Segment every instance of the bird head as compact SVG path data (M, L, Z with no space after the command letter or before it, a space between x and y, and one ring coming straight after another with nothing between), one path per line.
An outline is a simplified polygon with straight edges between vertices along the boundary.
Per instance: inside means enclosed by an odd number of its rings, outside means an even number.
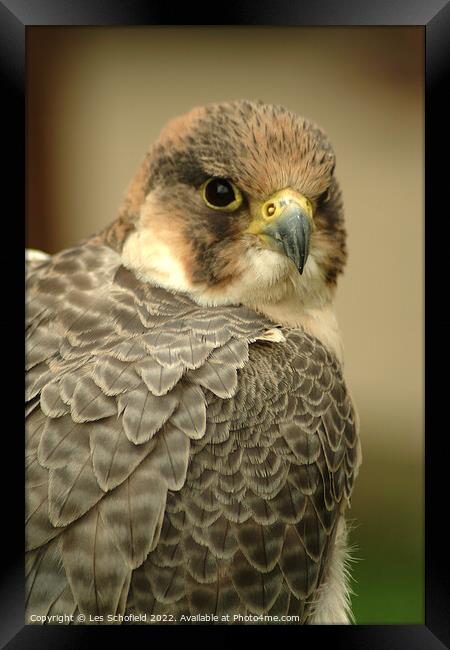
M345 237L340 191L334 175L335 155L323 131L312 123L280 106L268 105L261 102L237 101L207 105L169 122L147 155L126 196L122 211L122 223L133 224L122 247L123 263L140 278L171 290L185 292L201 304L245 304L256 308L261 303L281 301L287 294L295 294L301 303L314 305L329 301L346 260Z

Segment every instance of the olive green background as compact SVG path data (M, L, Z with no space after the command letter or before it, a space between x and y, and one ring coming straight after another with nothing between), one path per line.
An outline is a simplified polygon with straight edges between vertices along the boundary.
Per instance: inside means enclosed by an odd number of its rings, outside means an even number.
M243 98L279 103L318 122L329 135L337 155L337 172L344 194L348 232L349 262L338 289L337 310L345 342L345 375L359 411L364 460L355 489L350 517L354 520L353 604L357 623L424 623L423 372L423 187L423 77L424 34L422 28L364 28L124 27L120 28L27 28L28 83L27 88L27 245L54 252L94 232L114 218L122 196L145 151L168 119L205 102Z

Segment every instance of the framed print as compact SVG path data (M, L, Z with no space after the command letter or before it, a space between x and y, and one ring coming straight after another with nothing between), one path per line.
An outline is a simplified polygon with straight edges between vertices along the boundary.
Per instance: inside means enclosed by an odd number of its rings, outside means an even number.
M442 303L447 221L437 203L445 187L445 166L438 162L443 146L443 83L448 54L448 7L439 2L419 9L406 1L397 5L345 7L261 3L259 9L228 7L217 25L192 11L175 16L165 7L137 2L81 5L45 1L31 6L9 0L0 4L6 136L5 219L8 235L3 251L8 308L2 322L8 355L7 406L5 481L7 535L4 541L8 562L2 580L2 642L9 648L78 646L94 634L147 634L162 641L174 634L194 634L198 623L206 634L249 634L263 626L264 635L307 634L307 642L331 640L343 647L441 648L450 642L446 545L442 528L446 498L446 437L442 415L445 382L437 380L446 353ZM221 211L255 215L261 209L266 221L248 226L276 239L301 273L323 227L325 271L332 287L346 262L345 272L337 281L336 310L343 337L345 381L358 415L341 405L340 416L358 422L363 456L360 470L359 445L346 428L347 452L339 464L325 415L317 412L325 428L321 445L330 493L351 495L351 508L346 515L349 539L337 584L346 580L351 614L322 619L301 608L300 622L314 623L296 630L291 619L271 620L188 618L212 597L208 557L200 569L192 568L198 549L209 548L202 525L188 538L181 525L182 547L190 567L187 579L203 587L185 587L189 612L178 620L165 620L173 575L154 608L155 619L113 621L101 616L87 622L80 599L67 609L70 620L48 617L55 600L41 613L35 599L46 591L45 576L35 569L34 605L25 602L22 516L24 511L23 438L17 425L21 404L18 356L24 351L19 325L11 327L10 315L22 319L21 246L53 255L95 235L123 255L129 270L141 259L128 238L141 193L156 211L172 214L162 251L177 242L176 254L154 264L159 274L170 268L177 281L168 291L187 290L179 260L190 260L195 278L219 276L234 254L232 249L207 253L215 236L233 239ZM254 467L272 457L273 477L286 458L300 454L293 441L281 450L277 436L266 444L264 459L248 461L255 521L273 531L272 548L263 543L264 562L254 549L254 531L228 502L225 477L212 498L222 502L245 566L263 566L273 583L291 586L285 536L276 552L279 520L257 510L259 476ZM228 361L219 385L202 375L194 356L221 355L207 348L208 335L199 324L199 347L181 374L165 392L146 378L167 417L160 422L171 467L166 491L178 493L182 460L172 463L180 429L188 427L173 388L195 407L210 393L225 401L234 396L231 374L244 366ZM293 188L294 164L285 156L292 137L291 151L320 159L321 173L336 175L342 191L347 244L338 245L345 226L335 216L323 226L311 215L324 209L322 201L337 201L338 191L308 171L309 184ZM107 400L118 400L116 420L123 415L129 445L154 444L125 416L134 408L125 389L103 395L103 417L111 417ZM123 574L114 607L130 616L144 610L136 604L140 576ZM84 541L68 533L61 561L69 579L59 591L82 598L67 553L77 556ZM246 169L254 144L274 176L283 157L283 177L264 188L255 154L243 180L228 169ZM302 225L299 252L279 224L290 209ZM320 567L320 552L311 545L305 525L296 527L308 564ZM259 610L238 573L232 573L233 599ZM66 526L90 510L72 500L73 515L53 510L54 526ZM129 476L113 481L99 460L94 472L101 496ZM182 205L216 215L214 230L204 220L183 222ZM305 504L297 506L327 528L328 522L308 490ZM326 135L317 152L306 150L314 136L296 136L303 129L317 135L316 123ZM51 464L41 448L38 462L51 473L54 491L62 464ZM197 422L192 430L185 461L202 448ZM260 126L268 117L280 123L280 144ZM84 471L83 448L68 450L75 473ZM160 345L148 344L160 367L173 369ZM77 427L86 421L74 397L66 398ZM122 334L131 326L118 302L114 322ZM279 599L268 582L261 590L274 614ZM319 398L309 403L294 416L310 423ZM105 542L103 557L128 554L115 537L115 546ZM105 530L117 516L112 505L98 512ZM50 406L47 399L45 417L65 417L64 404ZM216 460L208 460L194 482L215 473ZM68 263L83 290L77 253ZM252 125L258 142L245 142L245 125ZM172 557L165 563L154 556L160 571L176 566ZM130 291L132 279L120 275L120 291ZM34 567L49 560L37 551L30 561ZM347 463L340 488L332 476ZM136 569L142 565L134 550L127 562ZM255 310L277 324L278 312ZM112 584L114 570L104 569L104 585ZM155 540L168 525L163 518L154 531ZM208 294L198 305L222 304ZM214 528L214 504L204 507ZM167 189L175 175L177 184L178 197ZM340 346L324 339L339 360ZM167 506L174 522L180 505ZM193 160L208 160L197 173ZM148 277L140 261L138 279ZM56 276L55 292L65 282ZM267 271L257 267L259 282ZM154 316L140 314L147 324Z

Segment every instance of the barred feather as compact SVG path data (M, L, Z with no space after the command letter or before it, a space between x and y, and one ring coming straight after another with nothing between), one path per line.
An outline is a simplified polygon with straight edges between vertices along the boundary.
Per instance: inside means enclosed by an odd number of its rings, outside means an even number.
M41 262L29 270L28 316L26 541L28 553L28 612L104 614L130 611L152 613L297 613L305 623L327 567L332 542L344 503L349 498L359 457L355 418L338 363L318 341L300 330L286 331L276 340L262 336L275 325L244 307L201 308L189 300L143 283L121 266L120 258L110 247L89 242Z

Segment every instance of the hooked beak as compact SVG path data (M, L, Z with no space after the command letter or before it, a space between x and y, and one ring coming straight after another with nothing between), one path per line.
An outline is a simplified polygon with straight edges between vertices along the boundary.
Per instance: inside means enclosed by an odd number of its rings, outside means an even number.
M261 242L268 248L279 252L287 256L294 264L301 275L308 257L311 233L313 228L312 206L309 200L301 194L287 188L276 193L259 208L256 217L251 223L247 231L258 236Z

